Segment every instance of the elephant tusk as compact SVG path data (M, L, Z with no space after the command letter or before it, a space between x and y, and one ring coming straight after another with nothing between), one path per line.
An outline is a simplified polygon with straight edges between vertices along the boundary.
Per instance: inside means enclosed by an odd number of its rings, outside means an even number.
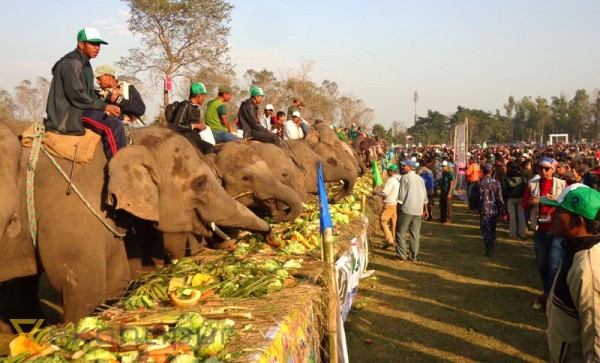
M340 180L340 182L343 186L345 184L344 180Z
M230 240L231 238L226 234L213 222L212 221L210 225L211 227L211 228L217 235L226 240Z
M306 203L303 202L302 205L305 210L307 207Z

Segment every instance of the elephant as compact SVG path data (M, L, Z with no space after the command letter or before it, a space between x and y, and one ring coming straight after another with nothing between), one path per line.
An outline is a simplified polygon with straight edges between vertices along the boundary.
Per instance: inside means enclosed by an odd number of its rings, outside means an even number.
M385 149L380 143L380 142L373 138L367 138L352 143L352 147L355 151L368 167L372 166L373 161L376 160L385 155Z
M350 146L346 143L340 140L332 129L324 125L313 125L309 131L309 135L305 138L306 142L312 150L323 158L335 157L339 164L343 165L344 168L354 168L359 176L364 174L366 171L366 166L357 159Z
M57 158L56 163L64 171L71 171L74 193L68 194L69 183L64 179L46 155L40 153L35 172L35 220L37 224L37 245L33 246L28 223L23 223L19 233L13 237L6 235L0 240L4 252L0 257L0 280L10 286L24 277L37 274L43 269L52 287L61 295L63 304L63 322L73 322L89 314L100 304L109 298L118 296L127 285L131 275L121 234L126 231L131 215L155 222L156 228L165 233L194 233L200 235L211 235L211 223L265 232L270 230L269 225L233 199L223 190L210 167L204 163L189 142L174 132L160 126L131 129L130 138L134 144L118 151L108 164L100 142L96 147L94 156L88 166L82 166ZM19 173L19 216L26 219L25 194L22 189L25 184L24 170L30 151L23 148ZM29 123L4 123L11 129L14 139L28 127ZM85 197L95 214L78 198L78 193ZM20 157L17 155L2 155L3 159ZM13 300L5 295L2 304Z
M290 147L293 157L297 158L301 165L297 166L302 176L302 185L308 193L314 194L318 194L318 164L321 163L323 172L324 181L337 182L342 181L343 185L341 189L332 198L331 202L335 203L345 196L352 192L357 175L355 168L343 163L339 162L339 157L333 154L329 154L324 157L314 152L304 140L288 140L284 142ZM273 165L279 165L280 161L277 159L277 155L269 153L261 156L273 169Z
M239 202L260 215L268 215L278 221L292 221L304 210L304 203L308 198L306 192L300 184L300 178L281 148L274 145L257 142L236 141L225 143L217 147L216 154L209 154L204 156L207 161L212 164L226 191ZM276 169L280 172L276 174L271 170L272 165L268 165L261 157L267 154L280 155L278 160L281 164L290 163L286 166L279 165Z
M0 155L10 155L15 157L0 159L0 185L3 185L0 189L0 199L2 203L0 206L0 240L5 234L10 238L15 237L19 232L21 225L18 215L18 207L19 203L18 196L18 177L17 172L19 167L21 152L21 147L18 139L14 137L11 130L5 125L0 123Z

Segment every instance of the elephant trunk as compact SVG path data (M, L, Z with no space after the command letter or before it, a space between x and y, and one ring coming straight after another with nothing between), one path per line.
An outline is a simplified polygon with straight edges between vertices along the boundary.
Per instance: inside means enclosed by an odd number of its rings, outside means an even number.
M278 221L292 221L300 215L304 209L304 204L300 196L292 189L286 186L282 185L278 192L268 198L260 201L268 207L272 218Z
M225 204L216 210L207 214L205 219L210 223L210 229L217 234L221 234L219 227L227 227L238 228L254 232L266 232L270 230L269 224L257 216L250 210L239 203L235 202L233 203L229 202L229 207ZM216 214L213 216L210 214Z
M349 178L341 179L343 185L339 192L334 195L331 200L332 204L337 202L352 192L355 181L356 178L351 177L347 177Z

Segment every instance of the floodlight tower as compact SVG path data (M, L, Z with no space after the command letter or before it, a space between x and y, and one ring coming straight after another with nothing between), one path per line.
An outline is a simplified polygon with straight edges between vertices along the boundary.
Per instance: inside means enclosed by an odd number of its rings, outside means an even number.
M414 103L414 123L416 124L418 120L418 109L419 91L417 90L415 90L413 95Z

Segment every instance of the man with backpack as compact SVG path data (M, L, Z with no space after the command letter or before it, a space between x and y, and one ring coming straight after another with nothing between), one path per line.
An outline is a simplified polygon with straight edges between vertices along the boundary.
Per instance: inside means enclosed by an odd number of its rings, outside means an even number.
M213 151L214 145L202 139L199 132L206 130L207 126L201 121L201 106L205 100L207 93L204 84L200 83L193 83L190 88L190 93L188 99L179 103L176 108L173 115L172 122L170 122L169 127L185 136L192 144L199 148L204 155Z
M522 174L519 162L515 161L511 161L507 163L507 172L501 183L503 197L506 203L509 220L509 236L514 239L519 238L524 239L526 235L527 226L522 205L522 200L527 184L526 178Z

